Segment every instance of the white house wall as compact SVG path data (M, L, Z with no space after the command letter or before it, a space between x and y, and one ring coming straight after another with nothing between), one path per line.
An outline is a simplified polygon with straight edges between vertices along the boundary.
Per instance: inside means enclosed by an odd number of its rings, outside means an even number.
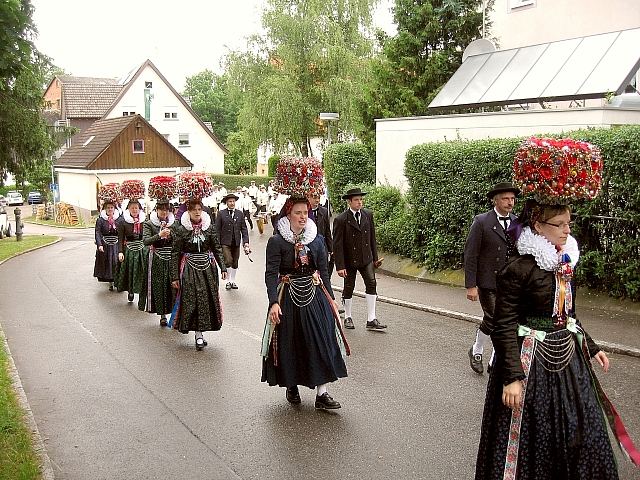
M152 96L149 121L162 135L168 135L168 139L187 159L193 163L193 171L213 173L224 173L224 152L219 146L150 66L146 66L144 70L105 118L116 118L122 116L124 111L140 114L144 117L145 109L144 96L145 82L152 82L151 92ZM189 133L190 146L179 146L179 135ZM177 120L163 118L165 112L175 112L178 116Z
M407 151L412 147L419 144L452 140L471 140L495 138L522 137L539 134L560 133L587 127L609 127L613 125L640 124L640 110L630 109L598 108L562 109L509 112L500 112L389 119L376 120L376 179L378 183L395 185L405 190L409 187L404 172L404 164Z

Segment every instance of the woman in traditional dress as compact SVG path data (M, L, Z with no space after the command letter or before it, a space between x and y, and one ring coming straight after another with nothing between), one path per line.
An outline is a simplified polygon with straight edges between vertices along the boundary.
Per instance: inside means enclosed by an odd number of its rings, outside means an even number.
M172 237L171 232L175 219L174 215L169 210L169 201L158 201L155 208L144 223L143 228L143 244L149 248L147 264L147 273L143 290L139 297L138 308L143 311L160 315L160 323L162 327L167 326L167 319L166 315L171 313L173 306L175 292L171 284L171 265Z
M93 276L97 278L99 282L108 282L110 292L114 289L113 284L118 265L118 225L120 221L120 217L119 213L115 208L115 201L111 199L106 199L103 204L101 212L96 222L95 229L96 256Z
M315 409L336 409L341 407L340 403L333 399L327 391L327 384L348 375L343 355L348 354L348 346L342 332L327 267L328 256L323 238L317 234L317 227L308 217L309 204L305 198L289 198L283 209L283 214L277 224L278 233L270 238L267 245L265 281L269 300L269 309L263 339L262 354L263 358L262 381L274 386L286 387L286 399L293 404L301 403L298 386L302 385L316 390Z
M514 160L514 180L524 192L535 193L539 200L528 199L518 220L513 222L508 231L514 242L517 253L511 258L497 277L497 295L494 316L495 327L491 337L496 353L496 361L488 382L475 480L618 480L616 462L608 434L603 409L620 446L639 465L640 457L614 408L604 393L589 361L594 358L606 373L609 368L609 360L575 318L573 272L579 258L578 242L571 236L571 215L567 200L574 198L594 198L600 187L602 162L597 147L569 139L560 140L531 138L524 142ZM568 177L571 168L582 173L580 177Z
M139 294L143 291L146 272L146 253L143 241L143 224L146 217L145 213L141 210L139 201L135 198L131 198L128 203L127 208L123 213L123 218L118 227L118 238L119 252L118 256L120 264L116 280L116 287L119 292L128 291L128 301L133 302L135 293Z
M209 214L203 211L202 202L198 199L188 200L188 210L183 213L173 231L173 241L171 265L172 286L179 291L171 317L170 326L184 334L195 331L195 344L198 351L202 350L207 343L203 336L203 331L219 331L223 323L221 302L219 296L219 276L216 261L220 268L223 281L227 278L227 271L223 258L222 251L214 225Z

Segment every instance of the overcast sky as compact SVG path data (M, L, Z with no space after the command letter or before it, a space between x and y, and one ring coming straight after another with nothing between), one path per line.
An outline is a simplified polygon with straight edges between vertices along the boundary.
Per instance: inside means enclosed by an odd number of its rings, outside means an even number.
M245 44L244 38L260 30L260 16L266 0L233 0L229 1L193 0L31 0L35 9L34 20L38 31L37 48L52 58L55 64L73 75L121 78L141 65L147 58L151 59L177 90L182 91L185 78L206 69L220 72L219 62L229 49L242 49ZM392 17L389 10L393 0L381 0L375 15L375 24L389 33L393 33Z

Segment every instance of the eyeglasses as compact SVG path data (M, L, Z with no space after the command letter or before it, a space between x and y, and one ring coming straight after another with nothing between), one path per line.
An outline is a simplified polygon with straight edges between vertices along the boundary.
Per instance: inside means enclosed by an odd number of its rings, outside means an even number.
M563 229L566 227L572 228L575 226L575 222L573 221L568 222L564 222L557 224L544 221L540 221L540 223L546 224L557 228Z

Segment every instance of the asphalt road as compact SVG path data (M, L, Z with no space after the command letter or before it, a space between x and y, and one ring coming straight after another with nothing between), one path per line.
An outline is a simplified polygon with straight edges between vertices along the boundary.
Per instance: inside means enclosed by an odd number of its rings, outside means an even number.
M222 293L225 321L221 332L205 334L210 346L196 353L193 337L158 327L157 317L140 312L126 301L126 294L113 293L93 279L93 231L56 230L65 240L47 248L11 260L0 267L0 319L37 423L58 479L314 479L337 478L370 479L472 479L487 378L471 373L466 354L475 325L381 303L377 316L390 325L386 334L364 330L366 310L363 298L354 300L355 330L346 332L353 352L347 363L350 376L331 386L330 391L344 406L334 414L313 410L314 391L302 389L302 405L293 408L284 398L284 390L260 383L260 342L267 304L264 282L264 248L268 236L252 233L253 263L242 257L237 281L241 289ZM640 359L613 355L613 371L600 377L636 441L640 443ZM621 479L640 479L640 473L620 457ZM52 229L28 226L34 234Z

